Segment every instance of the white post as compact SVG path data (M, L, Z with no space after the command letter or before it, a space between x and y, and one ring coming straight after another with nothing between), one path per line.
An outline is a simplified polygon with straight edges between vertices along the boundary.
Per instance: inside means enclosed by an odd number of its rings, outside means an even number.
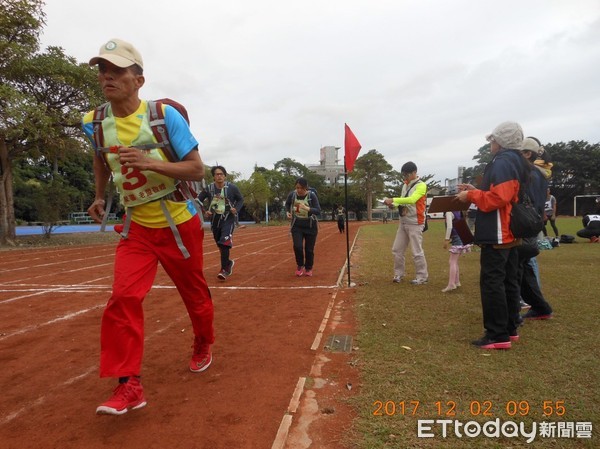
M270 223L269 222L269 213L268 206L268 202L267 200L265 204L266 214L266 224Z

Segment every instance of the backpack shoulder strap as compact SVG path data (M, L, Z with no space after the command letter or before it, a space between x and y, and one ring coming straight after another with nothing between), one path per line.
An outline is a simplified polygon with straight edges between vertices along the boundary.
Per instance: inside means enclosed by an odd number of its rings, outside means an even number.
M99 153L104 145L104 138L102 124L103 120L106 118L110 104L107 102L95 108L92 121L93 127L93 138L95 146L96 153Z
M171 145L164 115L163 104L161 101L153 100L148 100L147 104L150 126L157 141L162 147L167 158L172 162L177 161L177 158Z
M292 213L292 215L296 215L294 213L294 206L296 201L297 195L295 189L292 194L292 199L290 205L290 213Z
M108 114L109 102L105 102L105 103L95 108L92 121L93 127L93 138L95 146L95 153L102 158L107 169L110 174L108 194L106 199L105 208L105 213L102 219L101 226L101 231L105 231L110 210L111 210L114 190L114 185L112 171L106 158L103 153L104 139L102 123Z
M408 188L405 196L408 197L410 192L414 188L420 183L424 183L425 182L420 179L419 179L415 182Z

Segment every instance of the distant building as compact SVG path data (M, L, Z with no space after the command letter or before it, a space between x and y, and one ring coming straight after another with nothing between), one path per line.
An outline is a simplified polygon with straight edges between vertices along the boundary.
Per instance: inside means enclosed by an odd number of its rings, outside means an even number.
M445 190L443 188L437 187L428 188L427 193L428 196L436 196L441 195L443 194Z
M459 165L458 170L458 177L453 179L446 178L446 195L450 195L458 193L458 184L462 184L464 182L463 178L465 167Z
M308 165L307 168L313 172L325 177L325 183L329 185L343 184L344 180L344 165L339 163L340 161L338 157L338 151L341 147L329 146L325 146L320 149L320 161L319 165Z

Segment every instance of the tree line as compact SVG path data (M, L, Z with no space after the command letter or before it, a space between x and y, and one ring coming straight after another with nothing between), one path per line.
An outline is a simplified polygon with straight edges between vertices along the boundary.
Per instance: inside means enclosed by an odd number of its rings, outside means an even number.
M595 200L594 195L600 196L600 143L591 144L582 140L573 140L568 142L544 143L542 137L542 142L547 155L552 164L552 175L549 181L550 190L557 200L557 214L562 215L584 215L595 211ZM476 181L483 173L484 166L491 160L490 145L486 144L478 149L477 153L473 158L476 162L475 166L465 169L463 177L468 181ZM581 199L577 204L577 210L574 212L574 198L579 195L590 195L590 197Z
M0 246L14 241L16 224L22 222L38 222L51 223L66 219L69 212L86 210L95 197L92 164L92 149L80 130L81 115L104 101L97 80L97 69L68 56L61 47L40 48L40 34L45 24L44 4L43 0L0 0ZM265 220L266 206L276 216L281 216L285 199L294 186L295 177L304 176L317 191L322 209L328 211L345 202L343 184L328 185L323 178L292 158L284 158L269 168L256 166L249 179L243 179L233 171L229 179L238 185L245 198L245 217L257 221ZM545 143L554 163L551 189L558 202L558 214L572 214L574 195L600 193L600 145L581 141ZM376 149L361 155L356 161L354 170L348 175L348 210L354 211L358 219L370 219L376 199L386 196L399 196L403 179ZM474 165L465 170L465 181L478 179L490 158L489 144L477 149ZM443 193L443 187L434 179L435 173L422 176L430 189L435 187ZM578 213L586 213L587 203L582 199Z

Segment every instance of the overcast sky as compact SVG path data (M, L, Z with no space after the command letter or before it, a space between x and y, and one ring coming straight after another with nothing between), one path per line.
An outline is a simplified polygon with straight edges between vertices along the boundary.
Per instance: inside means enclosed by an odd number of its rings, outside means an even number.
M318 164L320 147L330 145L341 147L339 155L343 160L344 123L348 124L362 145L361 154L376 148L397 171L409 159L417 164L420 175L431 174L442 183L457 176L457 166L473 166L473 157L485 142L484 136L503 120L520 122L526 135L537 136L543 143L576 140L600 143L600 0L591 0L241 0L105 0L96 3L77 0L46 0L47 23L42 38L42 46L57 45L81 62L87 62L109 38L116 37L131 41L143 55L146 83L140 94L145 99L171 97L186 105L203 161L210 165L217 163L248 178L256 164L272 170L274 163L288 156L306 165Z

